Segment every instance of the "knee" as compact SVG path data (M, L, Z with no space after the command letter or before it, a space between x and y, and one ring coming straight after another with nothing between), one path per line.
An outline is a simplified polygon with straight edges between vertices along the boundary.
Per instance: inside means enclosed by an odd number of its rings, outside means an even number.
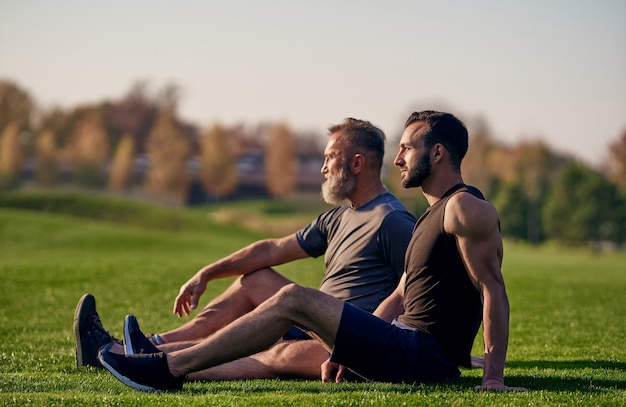
M277 290L281 287L290 282L290 281L271 268L263 268L253 272L243 275L238 278L237 283L241 288L245 289L259 291L257 290L266 288Z
M237 282L238 289L246 293L249 298L253 299L253 302L257 305L274 295L283 287L292 282L271 268L263 268L240 277Z
M295 283L289 283L282 287L282 288L276 293L282 297L288 298L297 294L299 290L300 286Z
M295 283L289 283L282 287L276 294L276 300L280 302L284 306L294 308L299 308L303 301L306 301L308 289Z
M269 268L263 268L247 274L240 276L237 281L243 287L253 287L262 284L266 281L272 277L269 276L273 273L277 273L273 269Z

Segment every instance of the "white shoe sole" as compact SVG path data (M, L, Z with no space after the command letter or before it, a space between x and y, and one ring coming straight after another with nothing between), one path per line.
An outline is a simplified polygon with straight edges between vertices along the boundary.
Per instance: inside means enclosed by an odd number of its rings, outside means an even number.
M161 393L163 390L156 389L149 386L139 384L128 378L118 372L110 365L106 361L99 352L98 359L100 362L114 377L127 386L132 388L136 390L147 392ZM107 352L110 346L108 345L105 346L107 347L102 350Z

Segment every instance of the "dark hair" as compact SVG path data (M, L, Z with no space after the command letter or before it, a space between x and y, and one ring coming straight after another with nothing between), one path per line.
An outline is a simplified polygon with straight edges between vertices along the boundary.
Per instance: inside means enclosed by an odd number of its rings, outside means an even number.
M363 149L373 153L373 158L372 165L379 170L382 168L385 146L386 137L383 131L370 122L351 118L347 118L341 123L329 126L328 131L332 134L340 132L342 133L339 143L340 147L345 148L350 148L354 150Z
M428 110L428 111L415 112L410 115L405 124L405 129L412 124L419 121L427 123L429 127L428 133L423 136L426 148L429 149L438 143L442 144L450 154L452 164L458 169L460 169L461 162L467 152L468 146L468 133L466 128L462 122L452 114L441 112Z

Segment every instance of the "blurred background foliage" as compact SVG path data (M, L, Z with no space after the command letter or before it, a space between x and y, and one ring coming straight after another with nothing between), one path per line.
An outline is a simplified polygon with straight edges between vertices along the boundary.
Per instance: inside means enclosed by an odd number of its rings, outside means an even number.
M258 198L280 201L298 199L301 203L303 195L319 201L323 148L327 140L327 134L294 130L286 123L243 123L227 126L216 122L204 129L179 117L177 107L180 91L174 83L154 91L145 80L137 82L120 98L63 109L59 108L39 109L31 95L20 85L10 80L0 78L0 194L29 189L92 190L179 206ZM596 249L623 248L626 240L626 128L607 148L606 159L598 169L574 157L554 151L544 139L523 140L514 145L503 144L494 138L485 120L479 117L465 120L470 132L470 148L462 166L464 179L482 190L500 212L503 233L506 237L536 244L550 239L571 245L592 244ZM428 205L417 191L403 190L400 186L398 173L392 163L399 135L388 135L384 176L386 185L418 216Z

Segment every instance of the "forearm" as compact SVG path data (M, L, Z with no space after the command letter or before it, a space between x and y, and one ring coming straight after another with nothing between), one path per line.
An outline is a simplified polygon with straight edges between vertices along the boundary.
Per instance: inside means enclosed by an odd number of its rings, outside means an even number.
M484 370L482 383L485 385L504 382L504 369L508 344L509 328L509 305L506 293L503 289L494 294L485 295L484 299L483 320L483 327L485 351Z
M230 255L204 267L199 272L201 278L205 281L234 276L245 275L263 268L271 267L308 256L299 246L296 239L291 236L287 237L278 239L267 239L255 242L237 251Z
M204 267L198 271L198 277L201 277L204 281L208 281L223 278L244 275L264 267L270 267L274 265L269 257L269 253L273 250L271 240L262 240L245 247L219 260Z
M395 291L381 303L374 312L373 314L378 317L388 322L390 322L404 312L403 298L399 295L395 295Z

